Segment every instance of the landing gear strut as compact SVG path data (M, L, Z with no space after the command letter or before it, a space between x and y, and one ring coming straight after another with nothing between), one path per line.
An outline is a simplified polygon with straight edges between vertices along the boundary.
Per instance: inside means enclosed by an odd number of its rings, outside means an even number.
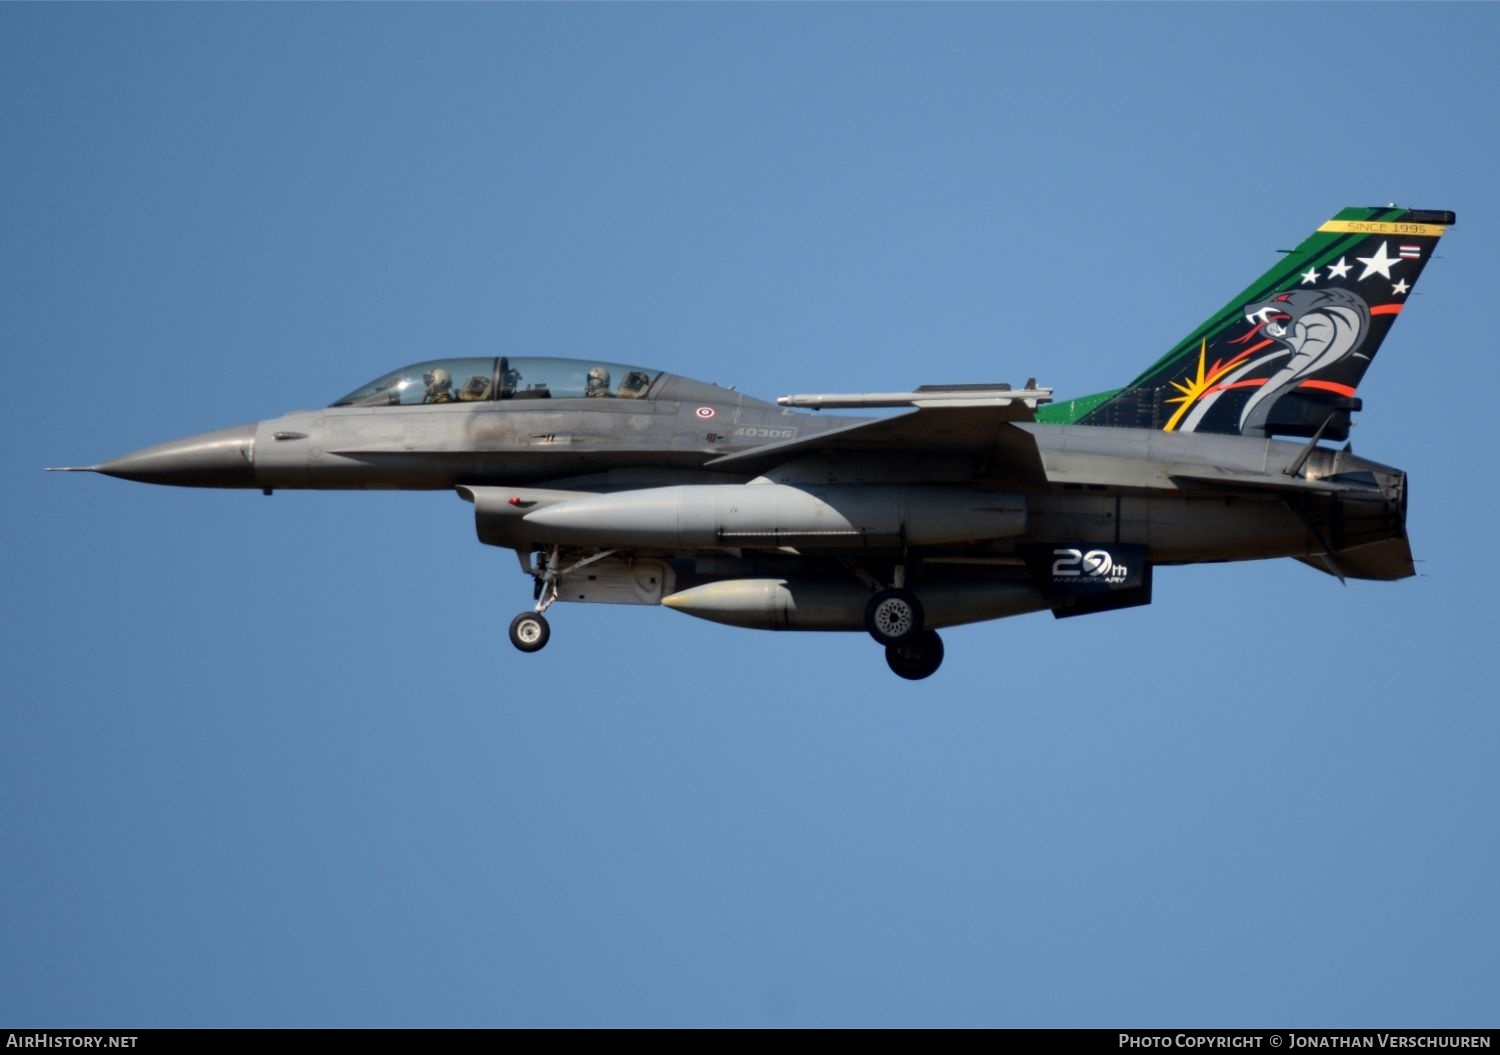
M523 612L515 617L509 626L509 638L514 647L525 654L540 651L550 640L550 625L543 614L558 597L559 550L554 546L536 566L531 565L523 552L517 551L524 569L534 576L534 597L538 601L533 611Z
M937 631L923 630L907 643L887 645L886 650L886 662L894 673L907 680L922 680L937 671L944 657L944 647Z

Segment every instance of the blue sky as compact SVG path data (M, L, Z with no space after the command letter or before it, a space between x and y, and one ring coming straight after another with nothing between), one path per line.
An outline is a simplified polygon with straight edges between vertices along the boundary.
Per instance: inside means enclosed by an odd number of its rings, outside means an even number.
M8 579L0 720L0 1022L25 1026L508 1025L1495 1026L1500 974L1492 593L1495 216L1499 9L1492 5L270 5L0 5L1 342L14 395L0 424ZM1394 202L1460 214L1364 386L1355 450L1412 473L1411 527L1421 578L1344 587L1291 561L1163 570L1151 607L1060 622L1040 615L948 631L944 670L919 685L896 680L866 636L738 632L657 609L558 606L547 651L521 657L503 635L531 594L511 555L476 543L470 507L451 495L199 492L40 472L329 401L384 371L434 355L563 355L641 362L763 395L1035 377L1067 397L1127 381L1339 207Z

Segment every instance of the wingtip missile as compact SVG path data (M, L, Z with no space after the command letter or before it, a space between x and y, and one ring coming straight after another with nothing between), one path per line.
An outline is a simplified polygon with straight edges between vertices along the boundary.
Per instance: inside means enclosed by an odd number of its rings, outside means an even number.
M814 409L838 408L941 407L1002 406L1017 402L1033 407L1052 401L1053 389L1038 388L1032 379L1024 389L1015 389L1006 384L968 385L926 385L910 392L796 394L778 397L777 402L781 406Z

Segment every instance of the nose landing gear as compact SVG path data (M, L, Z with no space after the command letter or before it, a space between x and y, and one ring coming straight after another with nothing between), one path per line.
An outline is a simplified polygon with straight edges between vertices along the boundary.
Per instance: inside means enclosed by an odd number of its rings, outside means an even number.
M534 610L520 613L511 622L508 633L512 646L524 653L534 653L544 648L550 639L550 626L543 613L556 601L559 593L558 582L560 574L559 565L560 549L553 546L545 555L537 553L538 562L533 564L524 551L517 551L523 570L534 577L534 597L537 602Z
M514 647L525 653L538 652L550 641L550 627L543 613L559 598L560 580L564 576L615 554L618 550L605 550L579 560L565 568L561 567L561 547L554 546L547 550L543 559L534 565L525 550L516 551L523 569L535 579L534 597L538 600L534 610L519 614L510 624L509 637Z
M546 645L550 638L550 626L545 617L539 612L523 612L515 617L509 628L509 638L514 647L523 652L528 653L539 651Z

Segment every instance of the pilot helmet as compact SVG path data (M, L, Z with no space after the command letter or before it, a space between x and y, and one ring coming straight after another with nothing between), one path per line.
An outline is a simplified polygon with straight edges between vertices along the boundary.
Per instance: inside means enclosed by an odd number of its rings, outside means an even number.
M436 368L424 374L424 381L430 389L445 391L451 388L451 375L444 368Z
M602 367L595 367L589 370L587 377L587 388L591 390L608 388L610 381L610 373Z

